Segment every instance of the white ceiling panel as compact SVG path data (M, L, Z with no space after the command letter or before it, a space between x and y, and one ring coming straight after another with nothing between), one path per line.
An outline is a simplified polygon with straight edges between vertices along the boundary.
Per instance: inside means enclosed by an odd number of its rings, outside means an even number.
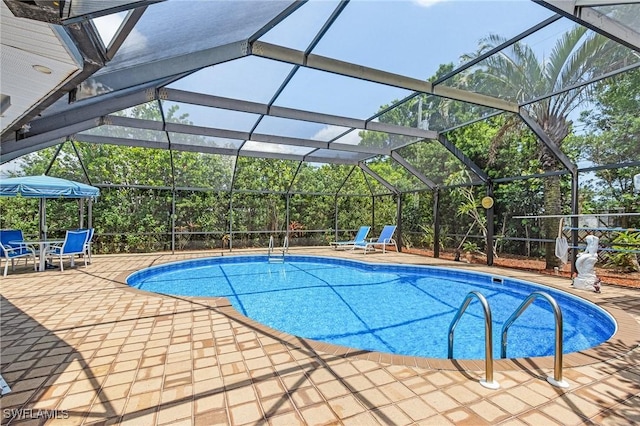
M12 47L2 46L0 53L0 65L2 71L0 77L0 90L2 94L9 96L11 104L1 117L2 125L2 130L8 127L25 113L37 105L41 100L54 91L81 69L77 66L72 65ZM41 69L51 73L45 73L35 70L40 67L46 67Z
M0 93L10 97L10 105L0 118L2 132L35 107L47 96L52 93L81 70L81 66L72 53L58 35L54 27L46 23L20 18L15 18L4 2L0 2L1 18L0 83Z

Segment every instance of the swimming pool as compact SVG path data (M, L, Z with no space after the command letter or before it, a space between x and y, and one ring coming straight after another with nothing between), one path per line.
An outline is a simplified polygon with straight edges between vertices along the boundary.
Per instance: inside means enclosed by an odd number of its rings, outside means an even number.
M502 325L532 291L543 291L551 295L562 309L564 333L564 353L576 352L596 346L606 341L615 333L616 325L612 317L596 305L566 293L524 281L455 269L423 266L374 264L334 258L290 255L284 263L269 263L266 256L235 256L200 259L155 266L131 274L127 279L128 285L142 290L180 296L226 297L240 313L274 329L302 337L359 349L430 358L447 358L448 333L449 325L469 291L478 291L485 296L491 308L493 319L493 355L499 359ZM554 315L547 301L538 298L514 323L509 332L507 356L511 358L553 355L555 338ZM455 359L484 359L484 316L480 303L474 299L457 326L455 334L454 355Z

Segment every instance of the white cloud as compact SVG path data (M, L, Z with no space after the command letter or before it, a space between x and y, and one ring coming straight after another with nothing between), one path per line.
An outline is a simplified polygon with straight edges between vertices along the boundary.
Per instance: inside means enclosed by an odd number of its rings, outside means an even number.
M323 128L314 135L311 139L326 141L331 140L341 134L346 130L344 127L334 126L329 125ZM358 134L358 131L352 131L337 141L342 144L357 145L360 143L361 139Z
M93 22L96 27L101 38L106 47L110 43L120 26L126 16L126 12L122 12L116 14L106 15L93 19ZM127 37L128 42L138 46L146 46L147 39L138 31L134 28Z
M438 3L441 3L449 0L413 0L413 2L419 6L424 7L430 7Z

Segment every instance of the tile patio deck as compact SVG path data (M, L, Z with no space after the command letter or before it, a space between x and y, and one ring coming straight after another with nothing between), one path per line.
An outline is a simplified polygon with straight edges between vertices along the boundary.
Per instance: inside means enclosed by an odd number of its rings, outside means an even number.
M176 260L222 255L218 252L197 253L94 256L91 266L35 273L22 265L2 280L0 372L13 391L1 398L2 424L42 424L45 416L57 416L46 422L57 425L76 424L189 425L242 424L435 425L627 425L640 422L640 290L605 285L600 294L573 291L611 310L619 322L619 331L606 345L582 353L565 356L564 378L571 384L567 390L553 387L544 379L553 373L552 357L496 362L495 378L500 384L499 390L488 390L477 382L484 377L484 363L456 363L357 351L311 342L268 329L244 317L220 299L170 297L133 290L122 283L129 271ZM403 254L367 254L335 251L324 248L294 249L294 254L316 254L370 261L432 264L470 268L539 282L572 292L566 279Z

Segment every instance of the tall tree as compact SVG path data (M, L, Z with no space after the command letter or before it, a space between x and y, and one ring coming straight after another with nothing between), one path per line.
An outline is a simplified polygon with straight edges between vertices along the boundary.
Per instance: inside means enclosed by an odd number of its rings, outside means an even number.
M585 124L585 131L569 140L569 145L577 154L579 159L597 166L606 166L640 161L640 89L640 70L635 70L602 81L596 85L593 108L582 112L580 120ZM595 172L598 182L597 191L593 201L600 208L624 207L625 212L640 212L640 197L633 192L633 175L640 172L640 167L629 167L621 168L605 168Z
M555 148L562 149L563 142L571 130L570 114L591 98L594 85L584 85L576 86L619 65L627 52L611 41L580 26L575 26L560 37L547 57L539 58L531 47L521 42L516 43L487 58L471 69L473 89L524 104L535 98L567 88L574 87L560 94L542 99L527 106L528 113L546 133L553 147L538 142L538 155L541 171L548 172L562 170L562 165L554 153ZM544 215L562 215L561 176L550 176L544 179ZM477 57L505 42L505 38L494 34L481 41L479 50L466 58ZM557 231L559 218L544 220L544 235L551 239ZM554 254L553 243L548 243L546 253L546 267L550 269L560 264ZM505 124L510 127L523 124L512 121ZM500 139L496 138L495 142L499 143Z

